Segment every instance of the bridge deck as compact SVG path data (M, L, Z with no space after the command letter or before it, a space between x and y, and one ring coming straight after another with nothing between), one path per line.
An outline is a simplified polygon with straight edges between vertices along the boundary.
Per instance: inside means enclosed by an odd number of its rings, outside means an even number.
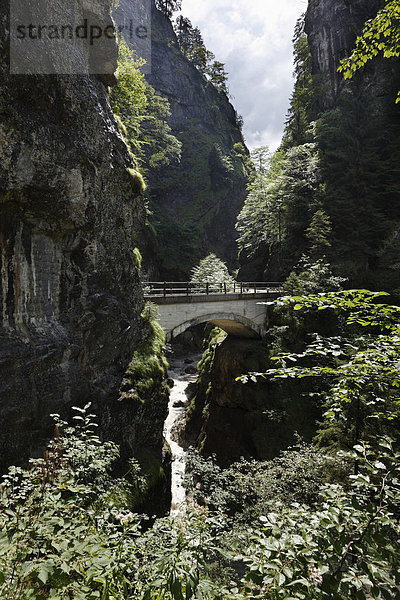
M247 299L252 299L256 298L260 300L275 298L279 297L281 293L275 289L274 291L266 292L235 294L234 293L228 294L215 294L179 295L171 296L151 295L145 295L145 299L161 305L170 304L184 304L218 302L223 302Z
M235 282L234 284L220 283L214 283L194 284L187 282L149 282L144 284L144 292L145 298L160 304L203 302L235 300L246 298L260 297L260 299L276 297L282 294L281 283L273 282Z
M190 328L206 322L210 322L223 329L229 334L241 337L261 337L265 334L266 316L266 300L276 299L281 293L280 284L258 283L247 284L241 283L229 286L225 284L208 284L195 287L188 283L148 283L145 297L158 305L159 313L159 321L166 334L168 342Z

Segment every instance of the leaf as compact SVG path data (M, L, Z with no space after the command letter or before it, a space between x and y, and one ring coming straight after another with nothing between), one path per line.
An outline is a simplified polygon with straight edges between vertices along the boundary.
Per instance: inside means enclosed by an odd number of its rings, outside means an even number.
M38 575L39 580L46 584L53 569L48 565L45 563L40 566L39 570Z
M387 470L387 467L382 462L378 461L374 463L375 468L381 470Z
M286 579L285 575L282 573L280 573L278 577L278 585L281 586L285 583Z

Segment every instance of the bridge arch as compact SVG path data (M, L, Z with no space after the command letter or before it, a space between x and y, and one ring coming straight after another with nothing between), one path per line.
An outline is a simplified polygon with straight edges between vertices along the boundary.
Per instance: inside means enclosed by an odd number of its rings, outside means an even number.
M171 341L179 335L183 333L191 327L204 323L210 322L228 333L237 337L248 338L260 338L262 335L261 326L255 323L251 320L239 314L233 313L218 312L197 316L176 326L171 330L166 332L167 341Z

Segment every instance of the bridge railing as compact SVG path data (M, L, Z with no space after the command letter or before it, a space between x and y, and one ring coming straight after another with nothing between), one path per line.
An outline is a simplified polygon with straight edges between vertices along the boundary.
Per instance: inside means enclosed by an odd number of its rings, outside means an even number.
M191 296L202 295L223 295L238 294L242 295L255 294L278 293L282 288L282 282L236 282L204 283L178 282L143 282L145 297Z

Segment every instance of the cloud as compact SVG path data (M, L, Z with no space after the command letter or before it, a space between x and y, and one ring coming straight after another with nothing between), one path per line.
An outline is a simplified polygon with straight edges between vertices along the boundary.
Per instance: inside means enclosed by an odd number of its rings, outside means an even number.
M293 85L292 37L296 20L306 9L307 0L196 0L183 0L183 14L191 19L194 24L200 27L207 47L224 63L229 74L229 85L235 107L244 119L244 134L249 147L268 145L274 149L279 145L283 130Z

